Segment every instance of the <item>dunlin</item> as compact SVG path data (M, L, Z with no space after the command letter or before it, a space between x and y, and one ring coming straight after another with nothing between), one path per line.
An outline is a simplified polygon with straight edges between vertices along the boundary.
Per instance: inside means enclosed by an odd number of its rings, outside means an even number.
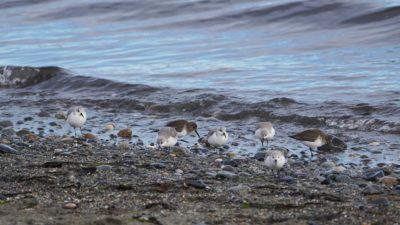
M265 164L272 172L275 177L274 171L276 171L277 175L279 175L279 172L281 168L285 165L286 161L285 153L283 151L277 150L269 150L271 151L267 151L265 158Z
M166 124L167 127L172 127L176 129L178 136L178 137L182 137L193 132L195 132L200 139L200 136L197 130L197 124L194 122L190 122L186 120L173 120L175 121L171 121Z
M170 147L174 146L177 142L178 134L174 128L172 127L163 127L159 129L158 134L156 141L157 144L161 147Z
M209 131L207 138L207 143L212 146L215 147L220 147L227 143L228 138L228 134L225 127L219 127Z
M71 127L72 126L74 128L75 136L76 138L76 128L79 128L82 135L82 132L81 127L83 126L87 119L87 115L86 110L82 107L78 106L74 106L69 109L67 113L67 121Z
M306 130L302 132L292 135L288 136L290 137L297 140L302 141L305 145L309 147L311 153L311 157L313 157L313 148L317 148L324 145L328 143L329 139L327 134L326 134L322 131L318 129L309 129L311 130Z
M267 141L267 147L268 149L269 141L273 138L275 134L275 130L271 122L260 122L257 126L255 133L255 136L259 139L260 139L262 146L264 146L264 141Z

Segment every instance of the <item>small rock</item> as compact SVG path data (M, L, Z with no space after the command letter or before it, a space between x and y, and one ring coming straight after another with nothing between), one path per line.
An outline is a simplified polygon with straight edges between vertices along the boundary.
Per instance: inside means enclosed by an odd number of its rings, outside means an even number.
M226 157L233 158L237 155L236 154L235 152L228 152L226 155L228 156Z
M372 170L368 171L363 175L363 179L369 181L376 181L380 178L385 176L385 175L382 169L378 168L381 169L376 171Z
M142 139L138 139L136 143L137 146L144 146L144 143Z
M97 169L97 171L108 171L112 170L113 167L110 165L100 165L96 167Z
M336 166L334 162L330 161L326 161L322 163L321 166L322 167L326 169L332 169Z
M38 114L39 117L49 117L50 116L48 112L44 111L40 111Z
M118 136L124 138L131 139L132 137L132 129L128 128L124 129L123 129L118 132Z
M232 142L231 145L234 146L239 146L239 143L237 142Z
M61 141L64 142L72 142L75 140L71 137L64 137L66 138L62 138Z
M216 178L217 175L218 174L212 171L207 171L205 174L205 176L212 178Z
M381 187L375 184L368 184L362 191L363 194L366 195L380 194L384 192L383 191Z
M222 159L218 158L214 160L215 162L220 163L224 160Z
M389 206L389 201L387 197L381 196L375 197L375 196L371 198L370 197L369 203L374 206L378 207L382 207Z
M239 172L238 176L239 175L241 177L247 177L251 176L251 174L246 172Z
M4 144L0 144L0 153L16 154L19 154L19 152L13 148L9 146Z
M236 186L234 186L229 188L228 191L229 192L237 194L242 194L240 195L246 194L250 192L251 192L251 188L248 185L240 184Z
M91 133L85 133L83 136L85 139L92 140L96 139L96 135L95 135Z
M26 136L32 133L30 131L26 129L23 129L15 133L17 134L17 135L21 137Z
M266 154L266 152L257 152L254 156L253 158L259 161L264 161Z
M66 114L63 112L60 111L56 113L55 116L56 119L65 120L67 119Z
M399 183L397 178L395 177L389 176L385 176L380 178L379 177L379 182L385 185L386 186L392 187L397 185Z
M114 130L115 128L116 127L114 123L107 123L104 128L105 131L110 132Z
M189 186L200 189L206 189L207 186L206 185L202 180L186 180L184 183L188 186Z
M34 120L33 119L33 117L25 117L24 120L25 122L30 121Z
M12 122L8 120L3 120L5 121L0 121L0 127L6 128L4 127L9 127L13 126L13 123Z
M68 209L76 209L77 208L77 204L72 202L68 202L70 203L66 203L63 207L63 208Z
M342 173L347 170L346 169L344 166L337 166L333 168L333 172L334 171L338 173Z
M235 173L227 171L221 171L217 173L216 178L227 179L232 179L237 177L239 176Z
M13 128L7 128L2 130L1 131L2 135L7 136L14 136L16 133Z
M183 170L179 169L177 169L176 168L175 173L179 174L183 174Z
M340 175L336 175L334 181L341 183L349 183L353 180L350 177L350 176L342 174L338 174Z
M56 122L52 121L54 122L50 122L49 125L54 127L59 126Z
M367 145L371 146L376 146L380 145L380 142L372 142Z
M166 165L162 163L154 162L156 163L151 163L149 166L151 167L149 168L162 169L166 168Z
M235 172L235 169L233 167L229 165L226 165L222 167L222 170L226 171Z
M179 157L187 156L189 152L189 150L187 148L178 146L173 146L172 149L171 153L172 153Z

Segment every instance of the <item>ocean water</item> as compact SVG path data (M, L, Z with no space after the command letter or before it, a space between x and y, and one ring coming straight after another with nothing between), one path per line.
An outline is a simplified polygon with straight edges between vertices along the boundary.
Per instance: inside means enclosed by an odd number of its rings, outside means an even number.
M397 0L387 1L358 0L354 1L251 1L227 0L207 1L203 0L135 1L114 1L92 0L75 1L63 0L5 0L0 3L0 28L3 32L0 36L0 65L33 66L56 66L67 69L76 74L135 84L144 84L158 87L220 89L252 99L262 99L268 96L281 96L312 101L338 100L343 101L379 102L398 98L400 87L400 4Z

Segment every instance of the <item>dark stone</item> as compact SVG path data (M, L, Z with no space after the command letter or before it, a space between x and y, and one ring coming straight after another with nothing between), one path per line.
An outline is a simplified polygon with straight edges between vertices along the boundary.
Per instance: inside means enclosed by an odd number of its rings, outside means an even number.
M370 195L379 194L383 193L383 191L381 187L375 184L371 184L367 185L363 190L362 193L365 195Z
M204 189L206 188L206 184L201 180L186 180L184 183L189 186L199 189Z
M232 166L228 165L225 166L221 169L225 171L235 172L235 170Z
M144 144L144 143L142 139L138 139L136 145L141 146L145 145Z
M328 178L333 181L341 183L348 183L352 181L352 178L351 180L350 176L343 174L330 174L329 176L328 174Z
M237 142L232 142L231 145L234 146L239 146L239 143Z
M216 178L225 179L230 179L238 177L239 176L235 173L227 171L221 171L217 173Z
M0 121L0 127L9 127L13 126L13 123L11 121L5 120L4 121Z
M62 167L63 162L61 161L49 161L51 162L47 162L42 165L43 167L48 168L58 168Z
M369 201L370 204L378 207L384 207L389 206L389 201L387 197L376 197L378 198L374 198Z
M330 141L326 144L318 148L318 150L325 151L332 151L334 152L343 151L347 149L347 145L343 141L338 138L334 136L330 136Z
M148 166L151 168L159 169L163 169L166 168L166 165L162 163L154 162L156 163L152 163Z
M384 176L385 176L384 171L380 168L373 168L368 170L364 173L363 178L364 180L371 181L376 181L380 178Z
M14 136L16 133L13 128L5 128L7 129L2 129L1 131L2 135L7 136Z
M50 122L49 125L52 126L58 126L58 124L57 123L53 121L54 122Z
M44 111L40 111L38 114L39 117L49 117L50 116L48 112Z
M222 164L226 166L238 167L240 165L241 161L239 160L231 159L233 160L224 160L223 159Z
M20 125L24 123L25 122L20 120L15 123L19 125Z
M33 119L33 117L25 117L24 120L25 122L30 121L34 120Z
M259 161L264 161L266 154L266 152L257 152L254 156L253 158Z
M19 152L13 148L9 146L4 144L0 144L0 153L16 154L19 154Z

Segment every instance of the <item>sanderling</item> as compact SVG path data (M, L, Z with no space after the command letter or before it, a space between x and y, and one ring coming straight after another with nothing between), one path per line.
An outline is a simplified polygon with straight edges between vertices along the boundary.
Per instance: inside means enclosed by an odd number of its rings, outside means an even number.
M158 134L156 141L156 142L159 146L160 147L170 147L174 146L177 142L178 134L174 127L163 127L159 129Z
M190 122L186 120L173 120L175 121L171 121L166 124L167 127L172 127L176 129L178 136L178 137L182 137L186 135L192 133L190 132L195 132L200 139L200 136L197 130L197 124L194 122Z
M290 137L297 140L302 141L305 145L309 147L311 153L311 157L313 157L313 148L317 148L324 145L328 143L329 139L327 134L326 134L322 131L318 129L309 129L311 130L306 130L296 134L288 136Z
M271 150L266 152L265 160L264 161L266 166L270 169L271 169L273 175L275 176L274 171L275 170L278 176L280 170L284 165L286 162L286 157L284 152L279 150Z
M74 128L75 136L76 138L76 128L79 128L82 136L82 132L81 127L83 126L87 119L87 114L84 108L79 106L74 106L69 109L67 113L67 121L71 127L72 126Z
M255 133L255 136L259 139L260 139L262 146L264 146L264 142L266 139L267 143L267 148L268 150L269 141L270 139L271 141L275 134L275 130L271 122L260 122L257 126Z
M207 138L207 143L212 146L215 147L220 147L227 143L228 138L228 134L225 127L219 127L209 131Z

